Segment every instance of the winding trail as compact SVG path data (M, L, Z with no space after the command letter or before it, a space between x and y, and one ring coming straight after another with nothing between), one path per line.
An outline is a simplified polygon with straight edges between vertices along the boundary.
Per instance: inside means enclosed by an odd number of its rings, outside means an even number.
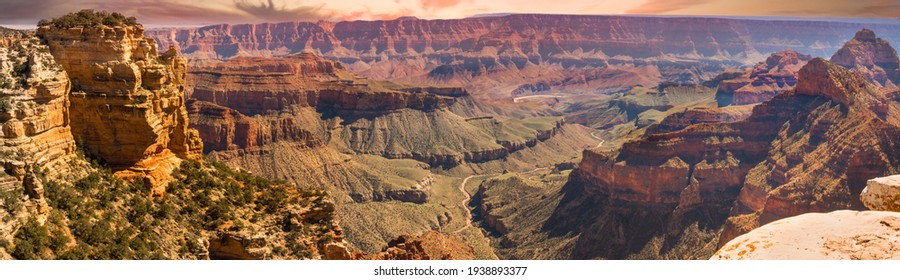
M592 137L600 142L594 149L600 148L605 141L605 140L595 135L596 132L591 132L590 135Z
M463 209L465 209L466 215L466 225L463 227L451 233L459 233L473 226L472 223L473 218L472 209L468 208L468 204L471 200L471 195L466 191L465 187L468 181L472 178L478 176L492 176L500 173L490 173L492 174L471 175L465 178L460 184L458 188L459 190L465 197L460 203ZM535 172L541 170L549 169L549 167L540 167L534 169L530 171L522 172L520 173L528 173Z
M463 180L463 182L459 185L459 189L461 193L462 192L465 197L461 202L461 206L465 209L466 215L466 225L458 230L451 232L454 233L459 233L471 227L472 227L472 222L473 216L471 210L468 205L471 199L471 195L465 190L466 183L467 185L468 180L479 175L471 175L467 177Z

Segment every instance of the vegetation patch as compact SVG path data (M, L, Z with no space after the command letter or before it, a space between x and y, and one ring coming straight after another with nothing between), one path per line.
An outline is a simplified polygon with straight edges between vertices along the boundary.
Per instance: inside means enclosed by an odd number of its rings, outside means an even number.
M118 12L96 11L89 9L85 9L78 12L72 13L56 18L49 20L43 19L38 22L38 27L49 26L60 28L87 27L94 27L103 25L110 26L119 26L123 25L132 26L138 25L137 21L135 17L126 17Z

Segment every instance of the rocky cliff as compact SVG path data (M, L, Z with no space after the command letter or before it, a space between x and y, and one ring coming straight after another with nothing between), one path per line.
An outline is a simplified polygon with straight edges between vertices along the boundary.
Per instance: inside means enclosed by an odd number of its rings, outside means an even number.
M55 63L46 46L40 44L38 39L25 32L10 32L1 35L0 48L0 169L0 193L3 197L5 207L10 217L21 217L25 213L29 213L39 220L46 219L50 209L45 198L43 185L36 177L38 173L47 178L62 178L72 171L70 167L75 159L76 144L72 135L69 116L69 81L61 67ZM14 218L4 217L1 228L17 224ZM24 208L15 206L20 199L24 199ZM0 230L0 236L5 236L5 230Z
M66 159L75 154L76 148L70 125L69 102L69 92L70 82L62 68L54 61L47 48L31 35L23 33L6 34L8 40L0 46L0 103L0 155L0 163L6 171L22 180L25 165L35 164L39 167L47 167L56 173L65 171Z
M103 160L121 176L127 178L142 178L158 193L162 192L172 170L177 167L181 159L200 159L202 145L196 132L188 129L187 114L184 105L184 90L186 63L173 48L159 55L155 40L143 37L143 28L139 25L125 25L109 26L105 25L64 28L50 25L40 27L36 34L49 46L50 52L66 72L72 83L70 114L74 118L71 122L74 138L82 143L87 152Z
M853 70L864 75L871 82L884 87L895 87L900 81L900 61L894 48L890 46L889 42L881 38L876 37L876 33L868 29L862 29L856 33L854 37L843 45L831 58L831 61L837 64Z
M747 120L737 122L696 124L677 131L648 134L641 139L624 144L620 150L612 152L585 151L583 159L564 190L565 196L547 225L554 232L581 233L571 252L573 258L675 257L682 258L706 258L712 250L684 251L690 247L713 248L744 232L777 219L803 213L862 207L858 197L867 179L895 172L900 155L897 142L900 124L895 116L898 104L888 101L883 91L848 70L821 59L813 59L800 70L797 87L755 107ZM601 217L585 226L570 217ZM876 107L890 112L884 115L877 113Z
M752 104L766 101L778 94L793 88L797 82L797 72L813 57L792 51L783 51L774 54L739 76L719 81L716 96L719 106ZM733 75L732 73L722 73L722 77Z
M778 220L735 238L723 246L711 259L716 260L738 259L743 260L786 260L809 259L815 260L832 259L870 260L881 259L900 259L896 249L900 246L900 213L895 212L900 204L900 175L871 179L859 198L871 211L859 211L843 210L827 213L810 213Z

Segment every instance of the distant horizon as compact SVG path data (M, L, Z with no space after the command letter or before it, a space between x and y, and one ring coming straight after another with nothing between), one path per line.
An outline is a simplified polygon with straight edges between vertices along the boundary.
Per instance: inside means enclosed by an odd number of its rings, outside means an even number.
M825 17L802 17L780 16L742 16L720 15L686 15L667 14L663 15L657 14L570 14L548 13L491 13L487 14L480 14L459 18L421 18L414 16L401 16L391 19L375 19L365 20L361 19L351 20L318 20L314 21L304 20L294 20L259 22L240 22L230 23L226 22L203 24L179 25L171 25L151 24L141 23L146 29L161 28L194 28L226 24L231 25L250 25L270 23L297 22L317 22L321 21L332 22L344 22L361 21L365 22L384 21L392 21L404 18L412 18L429 21L442 20L457 20L512 16L521 15L564 16L578 16L619 17L639 17L662 18L714 18L744 20L770 20L803 21L840 22L846 23L869 24L896 24L900 25L900 19L880 18ZM37 28L37 21L33 24L4 24L0 23L0 27L21 30L33 30Z
M374 0L360 1L338 0L208 0L187 2L174 0L123 0L112 2L89 0L7 0L0 12L0 26L31 26L39 20L52 18L83 9L114 11L130 16L135 16L142 24L157 26L201 26L224 23L228 24L297 21L313 22L320 21L388 20L404 17L414 17L424 19L457 19L497 14L536 14L671 16L714 17L774 17L797 18L900 19L900 5L897 1L879 0L840 1L836 0L797 0L788 2L779 0L739 1L721 0L674 0L612 1L578 0L566 1L538 0L525 2L514 0Z

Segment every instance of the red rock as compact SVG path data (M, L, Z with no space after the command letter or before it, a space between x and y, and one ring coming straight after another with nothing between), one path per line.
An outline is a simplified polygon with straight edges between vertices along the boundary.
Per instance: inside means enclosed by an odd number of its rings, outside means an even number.
M709 74L746 64L748 58L789 49L818 56L831 55L843 42L843 38L833 34L851 34L864 25L857 24L799 21L764 21L739 19L548 15L509 15L511 16L439 20L403 19L379 21L265 23L252 25L218 25L195 28L155 30L153 34L162 47L175 46L199 65L240 56L281 56L301 52L311 52L343 63L348 69L372 79L400 81L419 84L423 82L466 87L475 95L489 99L506 101L514 94L527 94L531 84L544 83L554 92L588 94L605 94L625 90L635 85L652 86L664 81L698 83L709 78ZM900 30L881 26L892 37Z
M778 219L809 212L824 212L847 208L862 209L858 196L868 179L898 172L900 157L900 103L888 102L884 91L868 83L860 76L818 57L800 69L797 87L755 107L747 120L727 123L700 123L675 131L648 134L641 138L624 144L620 150L608 153L586 150L577 170L573 171L565 198L548 224L555 225L553 229L580 232L581 236L572 254L576 258L621 258L640 253L642 257L663 256L670 250L681 250L692 245L678 241L681 235L697 235L699 246L720 245L748 230ZM662 248L651 252L639 252L651 239L660 237L667 241ZM884 105L888 114L880 116L869 108L874 101ZM708 229L702 234L685 232L694 222ZM586 220L577 213L590 213L594 221L586 223L571 223L569 219ZM680 258L705 258L709 255L680 256Z
M380 260L471 260L475 259L475 252L461 237L446 234L434 231L430 231L419 236L402 235L391 241L383 248L381 252L372 257L373 259Z
M888 41L876 37L876 34L872 30L866 29L862 29L856 33L856 35L831 57L831 61L837 64L863 74L871 82L881 86L889 87L893 87L900 83L900 60L895 49L891 47Z
M758 63L755 67L732 79L725 80L718 83L718 88L716 97L720 106L752 104L766 101L778 94L794 87L797 82L797 72L812 58L808 55L800 54L794 51L784 51L773 54L764 62ZM734 75L730 72L722 75Z

